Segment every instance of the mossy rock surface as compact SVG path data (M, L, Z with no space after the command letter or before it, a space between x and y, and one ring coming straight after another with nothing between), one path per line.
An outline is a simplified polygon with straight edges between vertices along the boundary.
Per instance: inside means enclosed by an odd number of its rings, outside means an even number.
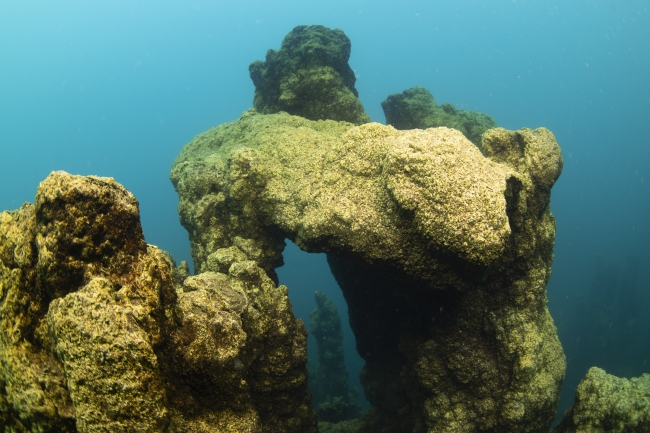
M386 119L386 123L400 130L433 128L443 126L455 129L463 133L476 146L481 147L481 135L491 128L495 128L497 125L493 118L486 114L467 110L459 110L448 102L438 106L432 95L427 89L420 87L415 87L398 94L391 95L381 103Z
M629 433L650 431L650 374L644 374L640 377L628 379L618 377L608 374L600 368L592 367L580 383L576 391L576 400L573 406L567 410L563 419L553 433Z
M444 127L401 131L378 123L359 125L329 120L313 121L284 113L264 115L251 110L236 121L208 130L186 145L172 167L171 179L179 194L181 222L189 231L195 265L199 271L223 272L222 253L235 244L274 279L276 267L280 266L286 237L308 252L325 252L332 271L345 296L358 352L367 361L360 379L372 408L354 428L360 433L418 431L444 432L495 431L547 432L555 414L566 362L546 302L545 286L549 277L556 224L549 208L551 187L562 170L561 152L552 133L545 129L512 131L496 128L484 133L482 152L457 130Z
M436 273L443 255L452 254L468 262L487 266L502 254L511 233L508 222L506 192L511 182L517 183L520 176L508 167L489 161L457 131L447 128L424 131L398 131L390 126L372 123L356 127L350 123L329 121L312 121L286 114L262 115L250 110L237 121L222 125L198 136L183 149L173 165L171 177L181 197L181 221L190 232L196 269L204 269L212 245L227 244L233 233L243 233L254 242L271 243L260 247L260 254L278 258L269 248L283 248L279 240L272 241L262 232L271 226L279 233L285 233L300 246L310 250L354 252L370 260L379 259L401 263L405 270L426 279L428 273ZM202 227L204 219L191 216L195 212L211 216L213 223ZM275 262L265 260L264 267L273 272ZM230 217L231 210L239 216L236 221Z
M358 93L354 85L356 80L354 73L348 63L351 51L350 39L339 29L332 29L319 25L297 26L285 37L279 50L270 49L267 53L265 61L255 61L249 66L250 75L255 86L254 107L259 113L270 114L282 111L312 120L322 120L329 119L346 121L356 124L366 123L370 121L358 97Z
M169 255L144 241L136 198L111 178L73 176L64 172L53 172L38 188L35 205L26 204L18 210L0 213L0 430L10 432L263 432L317 432L316 419L307 389L306 352L307 335L303 323L294 317L286 288L278 286L241 250L235 246L214 256L226 272L209 272L189 277L186 264L174 269Z

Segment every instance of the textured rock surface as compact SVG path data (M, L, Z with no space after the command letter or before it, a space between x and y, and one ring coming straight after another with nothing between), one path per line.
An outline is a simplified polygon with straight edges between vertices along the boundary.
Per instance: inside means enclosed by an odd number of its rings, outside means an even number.
M63 172L54 172L39 187L34 206L26 204L20 210L0 213L0 426L3 431L78 432L288 432L316 432L316 422L306 384L306 332L302 323L294 318L284 286L279 288L242 252L233 247L221 270L187 278L181 282L186 266L173 269L168 255L144 242L136 199L125 189L110 178L72 176Z
M332 30L320 25L297 26L284 38L280 50L269 50L266 55L266 61L254 61L249 68L251 78L255 86L254 107L261 113L270 114L283 111L313 120L331 119L360 124L370 122L358 97L358 93L354 86L356 79L353 71L348 64L351 50L351 43L347 36L339 29Z
M430 92L422 87L415 87L398 94L391 95L381 103L386 119L386 123L400 130L416 129L424 129L443 126L455 129L462 132L470 141L480 148L482 134L489 129L497 126L495 121L488 115L467 110L457 110L450 102L438 106Z
M579 385L576 392L576 400L573 406L566 412L563 420L553 432L558 433L608 433L643 432L650 431L650 375L645 374L638 378L624 379L607 374L604 370L592 367Z
M363 424L361 420L351 420L347 421L343 421L336 423L323 422L319 422L319 433L355 433L359 431Z
M511 208L517 205L519 196L509 192L524 180L508 166L497 164L487 159L457 131L445 128L429 131L401 131L375 123L354 127L350 124L327 121L313 122L287 114L263 115L248 111L238 121L220 126L198 136L184 148L174 164L171 178L181 197L179 208L182 223L189 231L196 270L209 270L210 254L221 246L230 246L235 235L250 240L251 253L271 276L280 264L284 238L289 237L305 250L353 252L368 261L381 260L392 263L412 275L442 287L452 281L440 281L440 272L449 269L448 255L456 256L485 268L502 255L509 241L511 232L506 211L508 197ZM448 272L448 279L458 280L456 272Z
M228 249L236 246L274 278L274 269L282 263L283 240L288 237L307 252L324 252L347 300L358 351L367 363L361 379L371 405L360 432L455 432L494 431L546 432L554 418L565 367L564 356L546 305L545 286L550 276L555 223L549 208L550 189L562 170L561 152L552 134L546 129L513 131L494 129L483 135L483 154L459 132L448 128L403 131L377 124L354 125L329 121L315 122L285 114L263 115L250 111L236 122L225 124L200 135L186 145L172 167L171 178L179 194L181 221L190 233L194 261L198 271L212 271Z

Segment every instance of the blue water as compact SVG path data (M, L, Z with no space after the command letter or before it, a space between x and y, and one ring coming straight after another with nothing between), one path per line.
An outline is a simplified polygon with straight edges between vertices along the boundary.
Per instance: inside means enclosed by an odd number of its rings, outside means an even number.
M351 67L355 70L360 98L373 121L384 122L380 102L389 95L417 85L428 88L439 103L447 102L493 115L499 125L511 129L545 126L555 133L564 154L564 171L553 191L551 207L558 221L553 275L548 288L549 303L569 362L561 407L571 403L575 387L590 365L601 364L611 373L631 376L650 371L650 325L642 313L649 310L650 274L650 57L650 2L635 0L522 1L468 0L422 1L354 0L210 1L129 0L107 1L0 1L0 209L14 209L33 199L37 184L53 170L111 176L131 190L139 200L147 241L171 252L177 260L190 260L188 239L176 213L177 197L168 179L170 165L184 143L211 126L233 120L252 105L253 87L246 70L250 62L263 58L268 48L279 48L283 36L298 24L320 24L343 29L352 41ZM332 294L337 292L323 258L303 256L290 247L280 276L289 286L294 305L303 318L314 307L313 292L324 288L306 284L305 275L322 275ZM359 370L354 357L349 354L352 374ZM341 297L337 302L344 317Z

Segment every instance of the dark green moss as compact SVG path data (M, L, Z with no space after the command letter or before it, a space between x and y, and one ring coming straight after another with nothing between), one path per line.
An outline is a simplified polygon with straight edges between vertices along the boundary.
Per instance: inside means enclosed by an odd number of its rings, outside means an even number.
M420 87L415 87L398 94L390 95L382 104L387 123L400 130L417 129L424 129L443 126L458 130L477 146L481 148L481 136L487 130L497 126L495 121L488 115L467 110L459 110L449 103L444 103L438 107L432 95L427 89Z
M264 114L270 114L282 111L312 120L323 120L328 119L346 121L357 124L366 123L370 121L357 97L358 93L354 86L356 77L348 64L351 48L350 39L339 29L331 29L318 25L312 26L297 26L284 38L280 50L270 49L266 55L266 61L255 61L249 67L250 75L255 87L254 106L257 111Z

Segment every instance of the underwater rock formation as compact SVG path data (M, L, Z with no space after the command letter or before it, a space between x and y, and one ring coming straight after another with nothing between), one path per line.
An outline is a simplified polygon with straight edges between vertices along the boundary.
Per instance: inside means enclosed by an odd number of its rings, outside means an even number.
M342 421L335 423L323 422L319 422L319 433L355 433L359 431L363 425L362 421L358 419L353 419L355 420Z
M250 76L255 86L254 107L259 113L270 114L283 111L312 120L331 119L359 124L371 122L358 98L358 93L354 85L356 80L355 75L348 63L351 51L350 39L339 29L332 30L319 24L312 26L297 26L284 38L280 50L270 49L266 55L266 61L255 61L249 66Z
M343 336L340 317L334 304L321 291L315 291L315 298L318 306L310 315L310 329L313 336L316 341L318 353L318 365L314 373L310 372L310 389L312 393L313 404L315 405L319 420L332 423L360 417L360 408L356 402L356 394L348 388L348 376L345 362L343 346Z
M512 232L506 210L518 208L523 178L506 165L497 164L487 159L457 131L449 129L398 131L391 127L374 123L355 127L348 123L329 121L315 122L287 114L261 115L251 110L235 122L224 124L199 135L181 151L172 168L171 179L181 198L179 209L182 224L189 230L195 267L200 272L212 269L210 254L218 248L230 246L235 235L249 240L253 246L249 254L271 275L282 262L281 254L286 236L308 251L352 251L366 261L387 260L411 276L425 280L439 288L465 281L455 273L447 273L444 281L439 278L441 271L449 270L448 256L454 256L480 267L480 275L502 255L510 240ZM558 155L550 156L548 164L559 163Z
M565 369L565 358L547 307L545 287L550 275L556 223L549 209L551 188L562 170L562 157L554 136L546 129L511 131L493 128L483 136L483 154L458 131L447 128L402 131L375 123L358 126L334 121L313 121L283 113L263 115L250 110L235 122L224 124L199 135L183 149L172 166L171 179L179 195L181 223L189 230L195 267L201 272L218 271L219 252L247 240L247 256L274 279L274 269L281 265L285 237L307 252L327 252L328 261L348 303L350 320L360 355L367 361L361 380L372 407L363 420L362 432L429 431L433 432L488 431L547 432L554 417Z
M511 131L495 127L482 133L481 151L459 131L445 127L403 130L368 122L354 90L354 78L347 64L350 43L341 32L305 26L294 29L278 52L270 50L266 61L250 65L256 88L255 106L266 115L250 110L238 120L205 132L186 145L172 167L171 178L180 197L179 214L189 233L197 274L191 277L186 263L176 268L169 254L144 241L136 198L112 179L53 172L38 188L35 204L0 214L0 429L7 432L188 432L316 433L317 421L307 386L306 329L294 316L286 287L278 286L274 268L280 267L286 237L308 252L324 252L347 301L358 351L366 362L361 380L372 409L360 420L320 424L324 432L547 432L555 414L566 362L546 302L545 286L550 276L556 223L549 209L551 190L562 170L561 150L547 129ZM648 431L649 375L627 381L592 368L578 389L577 400L556 432Z
M463 133L467 139L480 148L482 134L489 129L497 126L495 121L489 115L467 110L457 110L450 102L438 106L432 95L427 89L420 87L415 87L398 94L389 95L381 104L386 118L386 123L400 130L416 129L424 129L443 126L455 129Z
M0 213L0 427L3 431L76 432L316 432L316 419L307 389L306 358L306 331L302 322L294 318L285 287L276 287L266 274L235 245L218 255L221 272L209 272L181 280L187 266L173 269L168 254L144 241L136 198L111 178L73 176L63 172L54 172L39 186L34 205L26 204L16 211Z
M645 432L650 431L650 374L643 374L640 378L624 379L607 374L603 369L592 367L576 389L576 403L566 412L562 421L552 432L557 433L606 433Z

